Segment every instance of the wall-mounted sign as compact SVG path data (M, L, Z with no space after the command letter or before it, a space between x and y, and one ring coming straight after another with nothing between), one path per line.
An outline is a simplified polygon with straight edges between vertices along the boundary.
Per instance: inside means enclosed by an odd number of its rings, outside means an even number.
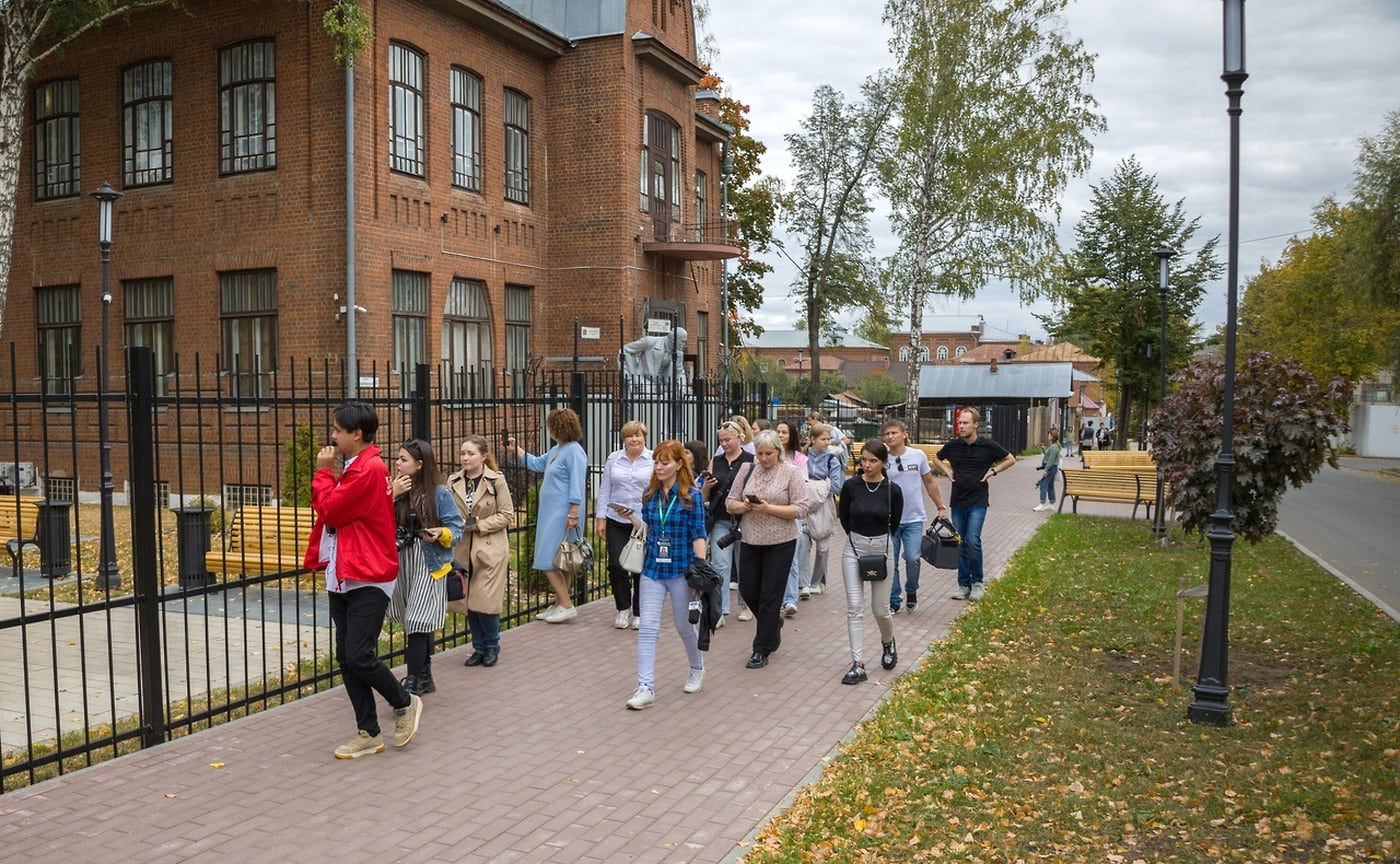
M580 326L579 331L579 338L586 340L597 340L601 338L601 327Z
M647 331L649 335L666 335L671 333L672 329L672 323L670 319L660 318L649 318L647 321Z

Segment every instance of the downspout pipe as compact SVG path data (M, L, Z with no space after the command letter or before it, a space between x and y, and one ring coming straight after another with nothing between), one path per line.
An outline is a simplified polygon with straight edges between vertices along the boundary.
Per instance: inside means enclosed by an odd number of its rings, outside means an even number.
M355 187L355 117L354 66L352 61L345 66L345 132L346 272L346 359L348 371L347 396L351 399L357 398L359 378L357 352L356 248Z

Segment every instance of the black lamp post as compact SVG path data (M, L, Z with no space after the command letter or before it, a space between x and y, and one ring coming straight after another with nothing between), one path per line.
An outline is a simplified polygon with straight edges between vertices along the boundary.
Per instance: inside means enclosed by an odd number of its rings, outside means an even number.
M110 253L113 240L113 219L114 203L123 195L104 181L101 187L89 194L99 202L99 245L101 252L102 310L101 355L97 389L99 416L98 427L100 451L100 472L101 547L98 575L95 582L96 587L106 590L118 590L122 586L117 564L114 541L115 534L113 518L113 477L111 467L111 450L108 401L106 395L109 372L109 311L112 300L109 284Z
M1248 78L1245 67L1244 0L1223 0L1224 40L1222 81L1226 82L1230 125L1227 287L1227 310L1223 393L1222 446L1216 462L1217 479L1216 510L1210 515L1211 526L1206 535L1211 548L1211 558L1200 668L1188 714L1191 722L1225 726L1232 722L1228 680L1228 626L1232 547L1235 537L1232 527L1233 438L1238 260L1239 186L1239 121L1243 82Z
M1159 408L1165 401L1167 380L1166 359L1167 317L1167 301L1169 262L1176 252L1169 247L1163 246L1154 253L1159 262L1160 331L1159 340ZM1160 464L1157 471L1155 502L1155 515L1152 533L1156 539L1165 539L1167 535L1164 517L1164 481ZM1155 440L1152 444L1155 452Z

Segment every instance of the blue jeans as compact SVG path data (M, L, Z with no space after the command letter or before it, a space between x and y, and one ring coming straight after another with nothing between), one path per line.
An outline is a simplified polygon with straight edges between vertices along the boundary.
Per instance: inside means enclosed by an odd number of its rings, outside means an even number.
M1040 503L1045 504L1054 504L1056 499L1054 485L1058 467L1054 465L1046 466L1044 476L1039 482Z
M721 578L721 614L726 615L730 614L731 599L728 588L737 558L739 543L732 544L725 550L718 546L719 540L730 535L732 528L732 523L726 521L716 522L709 534L710 552L710 561Z
M960 557L958 572L958 585L965 586L982 583L984 579L981 534L987 511L987 506L951 507L950 516L955 529L961 537Z
M491 614L469 611L467 615L472 644L475 650L494 649L499 647L499 614Z
M790 568L783 599L783 606L795 605L799 598L799 589L803 587L810 587L811 569L811 540L802 531L803 521L798 519L799 534L797 538L793 561Z
M893 563L893 572L891 580L890 603L892 608L897 609L902 605L901 584L899 565L901 558L904 564L904 581L903 590L910 594L916 594L918 590L922 543L923 521L901 523L898 531L891 536Z

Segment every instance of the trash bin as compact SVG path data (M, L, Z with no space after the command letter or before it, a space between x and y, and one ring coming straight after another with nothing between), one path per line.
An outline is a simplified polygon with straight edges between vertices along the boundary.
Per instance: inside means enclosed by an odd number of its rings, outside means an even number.
M46 500L37 501L38 519L36 541L39 547L41 575L46 578L60 578L68 575L72 572L71 551L71 533L70 510L72 502Z
M206 567L206 555L210 549L210 519L214 508L195 506L191 507L171 508L177 517L178 578L180 588L201 587L213 581L213 577Z

